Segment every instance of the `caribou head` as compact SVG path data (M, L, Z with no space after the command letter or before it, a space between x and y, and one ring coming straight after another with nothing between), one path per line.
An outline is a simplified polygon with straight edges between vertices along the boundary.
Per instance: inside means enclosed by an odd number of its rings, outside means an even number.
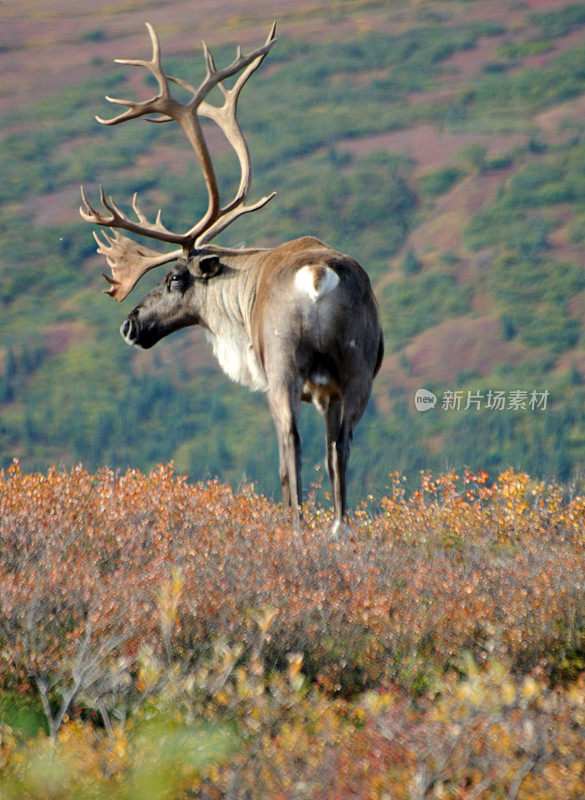
M122 336L129 345L137 345L146 349L151 347L164 337L184 327L200 324L204 312L207 281L218 273L221 267L218 255L204 255L186 259L179 259L176 265L158 285L154 287L124 321L120 330Z
M93 234L111 269L107 293L121 303L144 274L155 267L173 263L170 273L127 316L120 329L125 341L147 349L172 332L193 324L203 326L222 369L229 377L256 390L266 390L278 437L283 503L292 508L295 523L301 518L300 443L297 427L300 400L311 401L325 415L327 440L326 465L332 482L335 507L335 531L339 530L346 510L346 472L353 429L364 411L384 351L377 305L366 273L356 261L307 236L270 249L223 248L209 243L239 216L262 208L275 193L248 205L252 170L248 147L237 119L237 104L243 86L262 62L276 40L274 24L264 44L246 56L240 50L230 65L218 70L212 55L204 44L206 74L198 87L163 72L158 36L151 25L147 25L153 51L149 60L117 60L123 64L145 68L155 77L159 92L144 102L106 98L113 104L127 106L125 111L111 119L96 118L104 125L115 125L141 117L156 123L177 122L197 155L207 187L208 203L205 214L184 233L174 233L163 224L161 209L152 221L142 212L135 194L132 203L135 219L131 219L100 189L102 211L92 207L82 187L81 217L88 222L109 228L111 233ZM220 127L236 154L240 167L240 183L233 199L221 203L218 183L201 125L201 117L210 119ZM121 231L176 246L166 253L150 249ZM178 85L190 95L186 102L179 102L170 92L170 83ZM216 86L224 97L223 105L215 106L206 99ZM237 75L230 89L224 81Z

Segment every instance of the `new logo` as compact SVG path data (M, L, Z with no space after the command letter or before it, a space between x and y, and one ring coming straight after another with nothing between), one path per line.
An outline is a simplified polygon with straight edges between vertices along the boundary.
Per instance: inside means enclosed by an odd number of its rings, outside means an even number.
M415 406L418 411L422 412L433 408L437 402L437 397L433 393L428 390L420 388L415 392Z

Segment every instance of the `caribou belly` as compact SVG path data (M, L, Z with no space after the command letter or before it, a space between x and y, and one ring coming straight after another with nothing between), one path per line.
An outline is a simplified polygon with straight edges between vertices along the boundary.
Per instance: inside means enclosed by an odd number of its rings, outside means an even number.
M231 379L255 391L267 391L266 379L256 357L251 343L247 341L237 341L230 333L219 336L206 329L205 335L222 370Z

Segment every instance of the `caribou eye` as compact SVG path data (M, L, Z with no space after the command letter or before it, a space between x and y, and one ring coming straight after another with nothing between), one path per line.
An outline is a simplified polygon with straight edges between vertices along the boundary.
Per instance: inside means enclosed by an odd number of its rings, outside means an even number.
M169 288L179 288L184 282L185 275L183 271L179 272L176 272L170 275L168 284Z

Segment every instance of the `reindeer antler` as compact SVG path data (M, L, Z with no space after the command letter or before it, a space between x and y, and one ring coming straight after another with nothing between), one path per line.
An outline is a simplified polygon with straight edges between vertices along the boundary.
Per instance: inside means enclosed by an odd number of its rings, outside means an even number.
M183 234L174 233L163 225L161 209L152 223L141 210L135 193L132 205L138 221L132 221L100 187L101 203L107 214L93 208L82 189L83 206L79 209L82 218L91 223L125 231L181 246L165 255L140 246L134 240L115 231L113 238L104 233L104 242L96 236L99 252L105 255L112 270L112 279L106 278L112 285L108 292L119 301L123 300L145 273L150 269L173 260L182 254L188 256L215 237L238 217L262 207L273 197L273 193L250 205L245 205L250 187L252 170L248 147L237 119L237 103L243 86L258 67L276 40L274 23L263 46L244 56L239 47L235 59L225 68L217 70L210 50L203 44L207 73L200 86L196 88L178 78L167 76L162 69L159 40L153 27L146 23L153 49L150 60L115 59L117 63L145 68L155 77L159 93L146 101L132 101L106 97L110 103L126 106L127 110L111 119L95 118L102 124L115 125L144 116L151 122L177 121L193 148L202 167L208 193L208 207L202 218ZM217 181L210 154L201 129L199 115L211 119L221 128L237 155L241 171L241 179L236 195L229 203L221 206ZM170 93L169 81L190 92L192 99L185 103L178 102ZM226 98L222 106L211 105L205 98L216 85ZM231 89L225 88L224 79L241 73ZM146 115L157 114L155 118Z

